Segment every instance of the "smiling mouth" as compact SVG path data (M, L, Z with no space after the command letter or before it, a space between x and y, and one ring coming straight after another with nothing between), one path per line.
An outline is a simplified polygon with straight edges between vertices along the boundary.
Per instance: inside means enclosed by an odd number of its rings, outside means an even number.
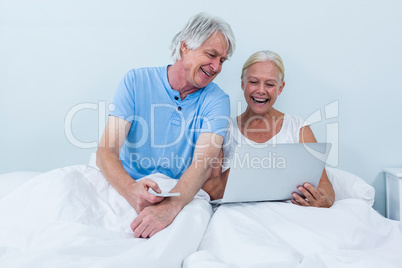
M209 78L211 75L211 74L207 72L202 68L200 68Z
M269 98L263 99L265 98L259 98L251 97L254 103L259 104L264 104L268 102L269 100Z

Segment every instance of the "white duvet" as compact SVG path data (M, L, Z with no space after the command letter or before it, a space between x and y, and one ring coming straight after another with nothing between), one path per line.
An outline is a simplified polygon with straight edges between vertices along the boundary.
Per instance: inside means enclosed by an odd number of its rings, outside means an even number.
M222 205L212 217L211 207L205 200L195 199L187 205L169 227L149 239L135 239L129 225L137 214L123 198L109 185L99 170L88 166L72 166L40 174L0 200L0 267L181 267L184 259L184 267L318 267L402 267L402 223L386 219L371 208L375 191L343 171L329 169L328 173L336 191L338 200L331 209L299 207L289 203L251 203ZM169 191L177 181L155 174L150 178L157 181L163 191Z
M290 203L280 202L271 203L267 202L257 203L229 204L219 207L211 220L198 251L185 260L184 267L306 267L402 267L402 226L400 222L388 220L380 215L363 201L355 199L345 199L336 202L333 207L328 209L296 206Z
M88 166L73 166L44 173L30 180L15 191L0 199L0 267L180 267L184 259L197 250L212 214L211 207L206 200L195 199L182 210L172 224L164 230L149 239L135 238L130 228L130 224L137 214L130 206L107 182L99 170ZM159 184L162 190L169 191L174 185L176 181L171 179L164 179L157 175L153 177Z

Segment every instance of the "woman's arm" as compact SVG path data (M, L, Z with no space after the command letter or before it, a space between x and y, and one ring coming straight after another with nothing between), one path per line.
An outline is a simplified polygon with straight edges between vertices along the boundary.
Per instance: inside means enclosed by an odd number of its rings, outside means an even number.
M324 207L330 207L333 205L335 198L335 194L332 185L327 176L325 169L324 169L317 188L308 183L303 184L303 186L299 186L298 189L305 197L304 199L299 195L297 193L293 193L294 199L291 200L293 204L305 206ZM305 126L301 128L300 133L299 143L315 143L317 142L313 133L309 126Z

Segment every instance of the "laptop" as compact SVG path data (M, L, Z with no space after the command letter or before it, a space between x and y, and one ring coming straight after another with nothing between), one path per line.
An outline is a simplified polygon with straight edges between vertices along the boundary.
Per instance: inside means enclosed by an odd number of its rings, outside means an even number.
M222 199L210 201L211 204L218 204L240 202L271 201L279 201L292 199L292 193L297 192L297 187L307 182L317 187L320 179L331 147L331 143L294 143L290 144L280 144L264 145L264 148L258 148L253 144L242 144L237 146L232 158L229 162L230 170L223 197Z

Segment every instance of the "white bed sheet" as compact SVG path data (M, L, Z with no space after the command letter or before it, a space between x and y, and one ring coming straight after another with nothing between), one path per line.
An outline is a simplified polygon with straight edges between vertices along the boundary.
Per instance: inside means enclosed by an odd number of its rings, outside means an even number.
M336 202L330 209L295 206L291 203L279 202L269 202L234 204L222 205L215 213L211 220L198 251L187 258L184 263L184 267L313 267L402 267L402 226L401 222L389 220L380 215L370 206L361 200L353 199L345 199Z
M195 199L182 210L171 225L149 239L135 238L130 228L130 224L137 214L124 199L107 182L99 170L92 167L82 165L63 168L41 174L31 179L16 190L8 194L0 200L0 267L180 267L184 258L196 251L202 238L212 214L211 207L206 200ZM161 189L168 191L175 185L175 180L162 179L156 176Z
M195 199L181 212L172 225L150 239L135 239L128 225L137 214L128 204L106 181L94 163L94 157L88 166L72 166L41 174L30 172L16 172L0 175L0 262L1 267L180 267L184 258L186 267L402 267L401 223L385 219L371 208L374 198L374 189L357 176L341 170L328 168L327 173L337 193L337 201L331 209L302 208L286 203L233 204L221 206L213 217L207 229L212 213L210 205L204 200ZM170 190L177 181L165 179L157 175L152 178L157 181L163 190Z
M0 175L0 199L19 188L22 185L31 179L40 174L41 174L41 172L21 171L15 171L17 172L12 172L1 174Z

